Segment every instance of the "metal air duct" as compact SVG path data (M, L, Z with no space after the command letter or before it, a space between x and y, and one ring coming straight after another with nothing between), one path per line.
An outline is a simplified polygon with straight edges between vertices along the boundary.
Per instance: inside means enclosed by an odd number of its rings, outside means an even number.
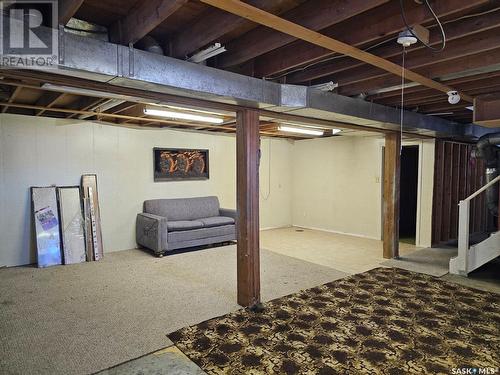
M500 132L495 133L491 133L483 136L479 139L473 156L485 160L486 164L486 172L485 170L486 183L490 182L498 176L500 169ZM494 216L498 216L499 212L499 187L497 183L485 191L486 201L489 212Z

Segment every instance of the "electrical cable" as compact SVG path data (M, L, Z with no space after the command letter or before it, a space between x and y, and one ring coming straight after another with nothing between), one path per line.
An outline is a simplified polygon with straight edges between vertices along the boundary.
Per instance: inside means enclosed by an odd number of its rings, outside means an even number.
M259 191L262 198L265 201L269 199L271 192L271 142L272 142L271 138L269 138L268 142L268 190L266 194L263 194L261 190L260 189L260 185L259 187Z
M310 68L319 64L323 63L337 59L348 57L345 55L335 55L325 59L311 63L302 67L294 69L295 70L288 71L277 76L263 77L264 80L275 80L281 78L290 74L306 70ZM375 48L386 43L395 40L391 37L366 48L362 51L367 52L374 48Z
M333 60L348 57L345 55L336 55L312 63L307 65L281 74L277 76L263 77L264 80L273 80L278 79L290 74L306 70L313 66ZM468 19L477 17L498 11L500 7L497 7L492 9L485 11L468 15L466 15L453 19L446 21L441 22L441 25L443 25L451 23L465 19ZM387 42L395 39L392 37L389 39L387 39L380 42L363 50L366 52ZM431 28L438 26L438 24L434 24L426 27Z
M400 0L401 15L404 23L410 33L426 47L436 52L440 52L444 50L446 45L446 37L443 26L440 21L438 17L429 3L428 0L424 0L424 3L429 11L432 15L440 29L441 35L442 36L441 43L441 47L439 48L432 47L432 46L421 39L418 35L414 33L412 28L407 21L404 6L404 0Z
M402 56L402 60L401 89L401 98L400 119L400 156L402 153L402 148L403 132L404 110L404 101L405 79L405 58L406 48L403 44Z

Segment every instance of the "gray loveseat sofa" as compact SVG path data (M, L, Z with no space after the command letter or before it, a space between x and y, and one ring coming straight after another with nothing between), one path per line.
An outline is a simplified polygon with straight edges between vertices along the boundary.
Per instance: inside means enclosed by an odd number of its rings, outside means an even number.
M236 210L220 209L218 197L213 196L209 197L174 199L157 199L144 201L143 212L137 215L136 226L136 240L138 244L152 250L158 256L162 256L166 252L178 249L236 240Z

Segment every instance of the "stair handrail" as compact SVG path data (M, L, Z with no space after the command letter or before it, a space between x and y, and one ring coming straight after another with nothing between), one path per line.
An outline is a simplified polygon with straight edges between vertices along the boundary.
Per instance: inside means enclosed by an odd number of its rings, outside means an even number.
M459 267L459 272L465 275L468 275L469 263L469 240L470 232L469 234L470 214L470 201L482 193L496 183L500 181L500 175L463 200L459 202L458 236L458 254L456 258L461 263Z
M476 197L500 180L500 175L498 175L498 176L487 184L485 185L475 192L468 197L461 201L469 201Z

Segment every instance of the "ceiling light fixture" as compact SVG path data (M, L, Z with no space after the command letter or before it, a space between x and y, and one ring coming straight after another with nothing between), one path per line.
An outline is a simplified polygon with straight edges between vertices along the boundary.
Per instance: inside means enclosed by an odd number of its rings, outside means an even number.
M133 101L138 101L142 99L126 95L116 94L108 92L96 90L75 87L69 86L60 85L56 85L49 83L44 83L41 87L41 89L52 91L62 92L70 94L79 95L117 99Z
M317 136L323 136L324 134L324 130L309 128L298 127L285 125L280 125L278 128L279 131L294 133L310 135ZM337 129L332 129L332 130L336 130L341 131Z
M176 111L150 107L149 106L144 108L144 114L156 117L164 117L177 120L185 120L192 121L209 123L214 124L221 124L225 121L221 118L212 116L199 115L190 113L180 112Z
M215 44L203 50L196 53L187 59L187 61L195 63L200 63L210 58L222 53L226 51L225 47L220 44L222 43L215 43Z
M405 47L408 47L417 42L417 39L408 28L405 30L399 33L398 37L397 42Z

